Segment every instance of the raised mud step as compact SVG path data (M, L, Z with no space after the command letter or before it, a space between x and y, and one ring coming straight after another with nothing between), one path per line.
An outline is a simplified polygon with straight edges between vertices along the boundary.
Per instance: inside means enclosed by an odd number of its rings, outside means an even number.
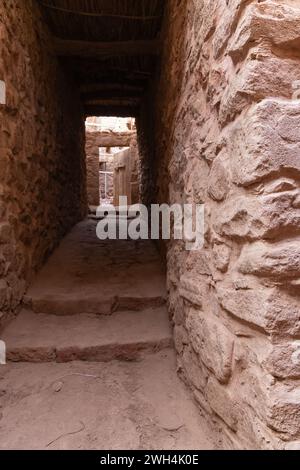
M84 314L59 317L54 315L38 314L24 310L14 322L5 329L2 339L6 342L7 352L7 360L15 362L68 362L77 360L103 362L114 360L136 360L141 357L141 353L161 350L172 346L172 335L167 313L165 308L143 310L143 312L128 312L116 313L109 317Z

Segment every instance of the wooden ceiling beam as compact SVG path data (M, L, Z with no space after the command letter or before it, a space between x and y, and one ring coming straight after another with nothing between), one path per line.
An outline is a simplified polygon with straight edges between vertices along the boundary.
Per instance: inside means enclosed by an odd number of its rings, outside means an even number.
M107 42L97 42L73 40L65 40L54 37L53 42L55 51L58 56L69 57L98 58L118 56L158 55L160 52L160 40L154 40L121 41Z

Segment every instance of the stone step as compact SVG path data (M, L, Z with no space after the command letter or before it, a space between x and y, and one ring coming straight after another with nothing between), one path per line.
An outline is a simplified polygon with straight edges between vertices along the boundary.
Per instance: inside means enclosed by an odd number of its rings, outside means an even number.
M107 316L98 316L86 314L59 317L54 315L37 314L27 310L23 310L14 322L7 327L2 336L7 348L7 361L16 362L68 362L78 360L96 362L105 362L113 360L124 360L128 361L141 359L142 353L157 351L173 346L172 334L166 309L162 308L150 309L139 312L128 311Z
M48 295L43 292L39 295L31 296L27 295L24 300L24 307L29 309L36 313L41 313L62 316L81 314L110 315L116 312L120 312L129 310L134 311L141 311L146 309L164 306L167 299L163 296L110 296L106 297L92 293L90 294L83 293L79 291L71 295L68 293L49 293Z
M129 240L99 240L96 235L96 222L85 220L73 228L50 257L45 265L37 275L27 293L24 303L24 307L37 313L61 315L70 315L82 313L103 314L107 315L117 311L132 310L141 310L165 305L166 291L165 274L156 247L148 240L135 241Z

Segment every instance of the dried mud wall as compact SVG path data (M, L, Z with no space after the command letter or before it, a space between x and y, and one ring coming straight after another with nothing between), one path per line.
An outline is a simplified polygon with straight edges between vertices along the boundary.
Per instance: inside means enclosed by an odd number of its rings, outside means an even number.
M155 172L158 176L156 198L159 202L205 204L205 243L202 250L187 252L182 241L169 242L167 248L169 307L174 326L179 372L192 389L199 406L210 420L222 431L226 446L247 449L300 448L300 290L300 92L300 1L198 0L170 1L166 12L164 50L158 79L155 103Z
M51 40L36 1L30 0L2 0L0 6L0 79L6 83L6 105L0 104L0 324L5 322L15 312L20 303L29 280L69 228L86 214L84 143L84 125L79 98L72 83L64 74L51 49Z

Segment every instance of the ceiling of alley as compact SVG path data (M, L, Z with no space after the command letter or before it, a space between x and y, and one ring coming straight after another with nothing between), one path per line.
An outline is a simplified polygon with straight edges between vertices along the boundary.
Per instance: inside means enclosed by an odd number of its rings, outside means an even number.
M160 51L160 35L164 10L165 0L37 0L40 5L45 19L53 35L54 48L63 63L78 82L87 115L109 115L132 116L136 115L143 94L154 71Z

